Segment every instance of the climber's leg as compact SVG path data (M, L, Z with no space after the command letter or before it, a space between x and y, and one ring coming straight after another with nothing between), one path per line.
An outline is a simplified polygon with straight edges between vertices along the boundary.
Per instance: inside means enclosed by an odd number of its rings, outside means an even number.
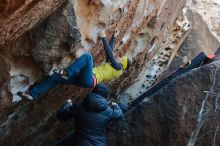
M51 76L50 76L45 80L41 83L32 87L26 92L20 92L20 90L17 94L21 97L23 97L29 100L34 100L39 96L44 93L45 93L50 89L54 88L58 83L69 84L74 84L74 77L72 77L67 80L63 79L59 74L55 73Z
M75 81L75 85L80 87L89 88L93 87L94 83L93 76L93 59L91 55L92 54L85 54L85 56L84 56L86 59L86 63L83 67L82 69L81 67L80 73L76 76Z
M67 77L69 78L69 77L77 75L77 74L82 71L80 70L91 65L92 64L93 66L93 59L91 54L90 53L86 53L84 54L79 58L78 58L65 70L66 72Z
M48 77L48 78L38 85L37 85L33 87L28 91L30 95L34 98L35 98L42 94L47 92L50 89L54 88L58 83L67 84L74 84L74 80L73 77L69 78L68 79L68 80L63 79L59 74L55 73L53 75Z

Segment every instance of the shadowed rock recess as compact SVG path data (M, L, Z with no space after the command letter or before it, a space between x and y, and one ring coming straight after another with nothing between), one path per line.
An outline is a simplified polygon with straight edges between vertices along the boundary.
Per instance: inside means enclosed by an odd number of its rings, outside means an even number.
M64 69L75 59L75 52L81 43L87 51L93 54L95 66L105 62L105 56L100 39L98 39L97 33L102 30L106 30L108 39L115 29L119 29L120 33L116 40L114 51L115 55L127 55L132 61L129 71L113 81L107 83L111 90L111 96L115 97L122 96L128 96L131 101L145 92L151 86L184 63L193 58L198 52L203 51L207 54L213 53L220 46L219 19L219 9L220 3L216 0L205 2L197 0L190 1L184 0L92 0L22 0L18 2L13 0L0 0L0 7L0 125L0 145L9 146L49 146L64 136L74 128L74 119L64 123L57 121L55 113L59 106L70 97L73 101L81 99L90 91L70 85L59 85L42 96L34 103L27 102L16 95L17 91L25 91L32 85L39 82L48 76L53 68ZM201 146L220 145L219 125L220 121L219 104L220 84L218 80L220 76L219 52L215 61L176 78L169 84L128 112L122 122L110 124L107 130L108 146L188 146ZM120 7L124 8L122 13ZM209 6L214 9L209 10Z

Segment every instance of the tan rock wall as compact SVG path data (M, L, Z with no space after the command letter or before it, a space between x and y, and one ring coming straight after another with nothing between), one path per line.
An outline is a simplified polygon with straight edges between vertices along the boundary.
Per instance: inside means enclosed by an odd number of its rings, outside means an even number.
M1 10L0 19L0 46L7 44L11 41L16 39L29 30L35 26L41 21L42 21L58 8L65 1L63 0L23 0L19 1L9 0L4 0L0 2L0 12Z

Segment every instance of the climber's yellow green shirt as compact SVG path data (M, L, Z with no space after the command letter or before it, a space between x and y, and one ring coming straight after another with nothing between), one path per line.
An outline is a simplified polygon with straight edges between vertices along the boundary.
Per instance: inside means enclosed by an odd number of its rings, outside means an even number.
M94 75L95 75L97 80L97 84L102 82L104 81L108 81L118 77L122 74L122 70L117 70L113 67L112 67L110 63L106 63L97 67L93 68Z

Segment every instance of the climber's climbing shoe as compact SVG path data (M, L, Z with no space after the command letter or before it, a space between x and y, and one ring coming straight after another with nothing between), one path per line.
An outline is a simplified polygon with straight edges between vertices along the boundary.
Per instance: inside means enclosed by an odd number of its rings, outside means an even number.
M17 91L17 95L21 97L22 98L24 98L30 101L33 101L34 99L29 93L25 92L23 92L19 91L18 93Z
M65 70L54 69L53 71L56 75L57 74L62 78L66 80L68 79L68 77Z

